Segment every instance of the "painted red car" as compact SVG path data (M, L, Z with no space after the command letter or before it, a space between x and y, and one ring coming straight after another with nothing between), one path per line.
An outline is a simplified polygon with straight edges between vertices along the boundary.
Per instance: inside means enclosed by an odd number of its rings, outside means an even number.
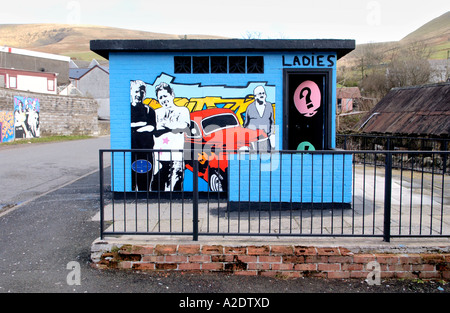
M220 108L212 108L190 113L191 122L190 129L185 135L187 147L201 149L201 152L197 154L199 165L199 177L202 177L208 184L212 191L222 191L226 190L227 184L227 179L226 170L228 166L227 153L233 153L230 151L240 150L249 151L257 149L259 143L269 140L267 134L262 130L254 130L245 128L241 126L236 115L232 110ZM186 167L192 171L192 162L186 162Z

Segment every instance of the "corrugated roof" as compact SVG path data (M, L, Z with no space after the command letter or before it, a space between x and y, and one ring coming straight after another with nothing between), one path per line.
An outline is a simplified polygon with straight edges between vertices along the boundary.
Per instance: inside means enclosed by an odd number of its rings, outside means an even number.
M410 135L431 136L448 137L450 133L450 83L443 83L432 85L392 89L373 109L361 122L358 126L363 133L385 133L399 135Z

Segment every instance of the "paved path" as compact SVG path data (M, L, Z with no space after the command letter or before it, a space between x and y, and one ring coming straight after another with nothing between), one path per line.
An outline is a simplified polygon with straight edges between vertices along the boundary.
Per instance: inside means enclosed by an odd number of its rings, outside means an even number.
M47 143L12 145L13 146L6 145L0 146L0 211L11 208L45 193L60 187L88 173L98 170L98 149L109 149L109 135L96 138L81 140Z

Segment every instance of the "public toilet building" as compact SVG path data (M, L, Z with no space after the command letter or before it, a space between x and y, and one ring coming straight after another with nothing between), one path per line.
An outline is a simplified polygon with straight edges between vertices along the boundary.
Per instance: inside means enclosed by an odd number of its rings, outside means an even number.
M354 40L270 40L218 39L212 40L92 40L90 49L110 61L110 114L111 149L131 149L123 154L114 154L112 161L112 191L122 192L141 191L192 191L194 162L198 170L198 191L225 191L229 201L327 203L350 203L352 194L352 155L335 151L336 83L336 65L339 59L356 48ZM189 152L193 148L197 149L193 158Z

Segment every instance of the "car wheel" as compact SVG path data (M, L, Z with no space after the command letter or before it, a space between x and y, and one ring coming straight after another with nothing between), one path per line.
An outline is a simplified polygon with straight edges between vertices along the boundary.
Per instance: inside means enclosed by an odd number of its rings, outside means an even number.
M211 191L224 191L224 180L223 176L219 173L217 172L213 172L210 176L209 180L209 184Z

